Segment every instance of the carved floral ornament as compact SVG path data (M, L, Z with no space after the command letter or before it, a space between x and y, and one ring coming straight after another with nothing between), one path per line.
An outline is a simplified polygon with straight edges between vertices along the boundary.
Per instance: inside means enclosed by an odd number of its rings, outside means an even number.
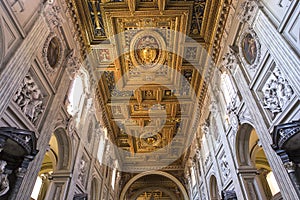
M244 32L240 37L239 46L239 54L242 62L247 69L252 70L256 70L256 68L259 62L261 55L261 46L257 35L252 28L250 28Z
M64 48L63 50L63 43L61 39L52 32L47 38L43 47L43 51L42 54L44 62L44 67L45 65L46 72L52 74L57 71L57 70L60 66L62 64Z

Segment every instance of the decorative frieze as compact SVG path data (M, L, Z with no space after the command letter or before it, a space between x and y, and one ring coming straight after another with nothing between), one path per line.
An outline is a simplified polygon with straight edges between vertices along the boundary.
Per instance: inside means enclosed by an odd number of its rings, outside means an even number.
M26 75L18 89L13 98L13 101L18 105L21 110L31 122L35 125L37 124L38 120L45 109L45 96L39 86L33 78L30 74L30 73Z

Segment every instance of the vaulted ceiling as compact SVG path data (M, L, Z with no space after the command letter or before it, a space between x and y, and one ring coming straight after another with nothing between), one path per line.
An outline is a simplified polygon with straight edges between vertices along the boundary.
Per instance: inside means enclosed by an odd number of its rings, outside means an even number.
M221 30L219 19L221 15L223 1L213 0L178 1L174 0L132 0L120 1L74 0L73 2L76 8L75 13L79 19L85 45L89 53L87 57L91 67L97 76L97 95L99 112L108 130L111 139L117 150L122 170L135 172L156 169L176 170L183 169L187 154L187 149L190 145L198 126L199 118L213 67L213 60L218 52L218 46L215 39L217 32Z

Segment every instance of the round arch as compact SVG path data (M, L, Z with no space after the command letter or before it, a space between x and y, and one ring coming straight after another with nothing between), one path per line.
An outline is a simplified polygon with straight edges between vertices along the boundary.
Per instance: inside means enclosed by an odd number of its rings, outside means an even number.
M220 198L218 186L217 180L215 176L216 175L211 175L209 181L210 197L213 200L219 200Z
M58 157L57 170L61 170L70 168L71 160L72 156L71 143L68 137L67 138L66 130L62 128L59 128L55 130L53 134L56 138L58 151Z
M239 166L252 166L251 159L249 152L249 145L251 133L254 129L253 126L247 123L245 123L240 126L237 132L235 143L236 158Z
M98 200L99 198L99 192L97 192L102 190L99 190L100 186L99 180L95 177L93 177L91 184L91 191L90 189L91 200Z
M130 186L137 180L142 177L149 175L160 175L170 179L171 180L177 185L182 193L185 200L189 200L188 194L187 193L184 187L180 181L177 178L170 174L162 171L146 171L148 172L143 172L135 176L127 182L123 189L122 190L120 197L120 200L124 200L125 199L125 195Z

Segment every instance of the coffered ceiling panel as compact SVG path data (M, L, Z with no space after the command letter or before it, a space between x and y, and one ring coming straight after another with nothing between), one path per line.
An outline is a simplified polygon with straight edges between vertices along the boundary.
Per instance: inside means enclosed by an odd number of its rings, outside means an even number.
M209 12L216 11L218 7L217 1L196 0L192 1L180 1L150 0L104 1L74 0L81 23L82 28L86 38L86 44L90 50L89 61L92 68L98 79L97 95L102 115L114 144L118 147L122 166L124 170L149 170L161 167L172 169L182 169L184 162L184 154L194 136L201 111L201 105L205 96L212 69L211 60L207 53L213 33L208 30L213 30L216 19L208 16Z

